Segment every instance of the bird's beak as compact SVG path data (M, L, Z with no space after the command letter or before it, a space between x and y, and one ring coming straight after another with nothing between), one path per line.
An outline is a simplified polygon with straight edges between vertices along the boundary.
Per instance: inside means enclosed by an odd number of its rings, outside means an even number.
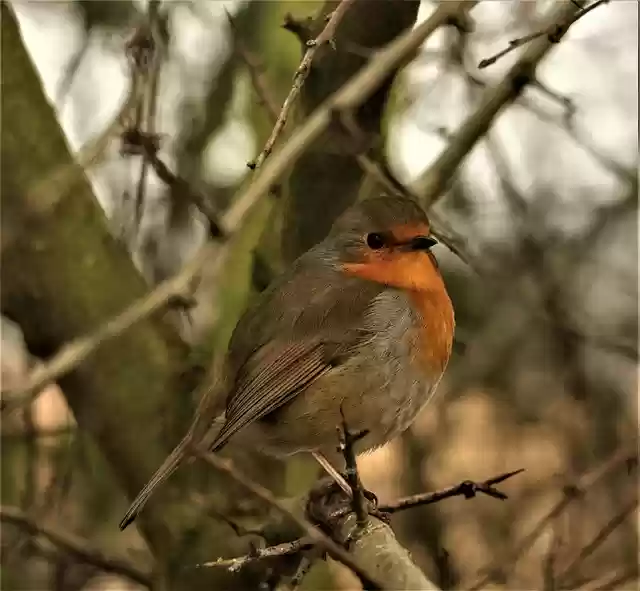
M422 236L417 236L410 240L407 245L410 250L415 251L427 251L431 249L431 248L439 242L431 236L420 235Z

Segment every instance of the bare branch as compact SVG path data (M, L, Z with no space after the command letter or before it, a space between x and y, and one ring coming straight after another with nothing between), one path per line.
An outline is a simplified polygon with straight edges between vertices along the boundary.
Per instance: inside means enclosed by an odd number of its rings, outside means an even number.
M638 453L636 445L628 447L623 447L618 450L609 458L591 471L582 476L576 484L564 488L562 497L554 506L536 525L529 534L520 541L507 556L502 555L482 571L487 573L470 587L468 591L476 591L486 588L493 578L493 574L501 564L513 565L524 552L533 545L548 525L559 517L575 499L583 495L596 485L621 467L626 466L628 471L637 470L638 464Z
M219 559L212 561L199 564L198 567L217 567L226 568L235 573L248 564L263 559L286 556L298 553L315 545L315 541L310 538L299 538L299 539L274 546L256 549L255 551L243 556L229 559Z
M155 289L137 300L120 313L93 332L66 345L47 363L35 369L26 381L26 384L15 392L3 392L3 399L0 409L7 414L31 402L47 384L55 381L82 363L103 344L119 336L136 324L163 309L175 299L185 294L196 276L206 264L211 264L214 269L220 269L229 254L228 244L205 244L201 249L182 269L179 273L157 285ZM220 238L228 237L240 227L252 208L258 201L260 194L254 194L252 203L235 201L219 220Z
M246 476L236 468L231 460L219 457L212 453L204 453L199 450L194 450L195 455L203 460L217 471L225 473L251 493L262 500L288 519L290 519L304 531L306 536L321 546L335 559L349 568L364 582L373 589L384 589L383 585L376 581L368 574L366 569L353 560L349 553L325 534L318 528L306 520L292 512L286 505L279 500L267 489Z
M234 202L237 215L241 215L244 209L261 195L269 190L280 177L323 132L335 119L336 112L347 112L356 108L370 97L393 70L403 63L406 57L416 51L435 30L447 24L458 14L462 12L467 13L478 3L474 0L456 0L442 3L429 19L415 28L399 36L382 50L364 67L341 88L311 114L306 121L293 131L288 141L275 149L271 157L263 163L252 183L239 193Z
M584 560L590 556L611 534L618 527L624 523L630 515L634 512L638 505L637 490L632 499L624 505L622 509L615 514L601 529L587 545L583 547L577 556L557 575L557 579L561 582L563 587L566 586L564 582L582 564Z
M565 20L558 24L553 24L540 31L510 40L508 47L502 50L490 57L480 61L477 68L482 69L494 64L500 59L520 47L527 44L536 39L546 36L550 43L558 43L561 38L572 24L600 5L607 3L611 0L596 0L590 5L581 9L578 1L573 4L580 9L574 15L568 16Z
M0 506L0 521L17 526L35 535L43 536L60 549L72 555L77 559L105 571L118 574L150 589L152 585L150 574L141 571L128 561L122 558L109 556L99 549L92 548L88 541L63 531L39 523L34 520L17 508L8 506Z
M340 21L354 0L341 0L321 33L315 39L305 42L308 48L299 66L294 74L292 87L283 104L272 131L263 149L254 162L248 164L249 168L255 169L261 166L265 160L271 153L276 142L286 124L292 106L297 98L310 71L312 62L319 48L328 43L333 45L335 32Z
M271 92L268 85L264 79L264 65L247 47L239 34L237 26L234 19L226 9L225 10L233 36L234 49L246 65L253 87L256 92L260 104L264 107L274 124L277 121L279 112L276 101Z
M420 195L423 205L428 208L440 197L461 163L477 142L490 128L497 115L508 105L512 103L521 95L523 90L534 78L537 66L546 55L560 40L566 32L579 8L570 2L559 1L548 17L549 26L545 28L554 27L558 29L557 34L553 41L546 37L540 37L531 44L498 85L484 90L475 112L471 114L455 134L453 134L447 147L432 166L426 171L413 187L414 192ZM562 27L557 26L559 22L564 23Z
M524 469L520 469L514 471L508 472L479 483L468 480L464 481L457 485L435 492L414 495L400 499L390 504L380 506L379 510L384 513L392 513L418 506L435 503L445 499L457 496L463 496L467 499L475 497L477 493L482 493L497 499L504 500L508 499L507 495L496 489L494 485L504 481L524 471Z

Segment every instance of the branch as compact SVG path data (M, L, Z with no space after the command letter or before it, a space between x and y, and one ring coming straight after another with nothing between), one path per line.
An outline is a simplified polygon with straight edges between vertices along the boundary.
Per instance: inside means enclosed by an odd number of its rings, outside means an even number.
M566 580L583 562L587 558L606 540L615 529L624 523L631 514L635 511L638 506L637 491L633 498L602 527L601 529L587 545L583 547L579 553L557 576L563 587L567 587Z
M492 56L480 61L477 68L482 69L494 64L500 59L518 48L540 37L545 36L550 43L558 43L560 39L566 32L571 25L591 11L601 5L609 2L611 0L595 0L592 4L584 8L579 9L575 14L567 17L566 20L558 24L551 25L540 31L517 38L509 41L509 46ZM578 1L573 4L578 5Z
M227 559L219 559L212 561L199 564L198 567L220 567L229 569L229 571L234 572L238 571L250 563L264 559L287 556L298 553L312 547L317 543L312 538L307 537L297 539L293 541L258 549L246 555L239 557Z
M383 49L364 67L341 88L316 109L291 135L287 142L276 148L269 159L264 162L252 183L239 193L235 200L236 207L236 215L241 215L244 209L269 190L285 171L291 167L305 151L329 126L335 119L336 114L353 110L366 101L379 87L391 72L401 65L407 56L418 50L426 38L461 11L468 12L477 2L473 0L456 0L442 3L429 19L414 29L406 32L398 37Z
M447 147L437 160L421 177L413 187L414 192L420 195L422 203L427 209L439 198L454 175L457 169L470 151L489 129L497 115L508 105L512 103L521 95L524 88L533 80L537 66L550 50L557 44L573 22L573 18L580 10L579 6L571 2L566 2L561 0L551 12L546 29L554 26L557 30L557 35L551 40L547 37L539 37L532 43L497 86L485 89L474 113L470 115L457 132L453 134ZM556 23L569 23L561 27Z
M44 387L76 368L105 343L121 335L137 323L148 318L168 305L174 300L184 295L193 280L206 264L211 264L214 270L220 269L229 253L230 249L226 242L221 246L215 243L205 245L182 269L179 273L161 283L149 293L135 301L120 313L93 332L66 345L47 363L35 369L26 381L26 385L14 392L2 393L3 399L0 407L4 413L9 413L30 403ZM258 200L257 195L253 203L244 203L240 212L235 201L217 222L214 217L212 227L216 229L214 236L225 240L240 227ZM156 155L155 166L159 165L159 171L172 177L173 182L177 182L166 166L158 160ZM148 146L146 141L142 146ZM191 195L195 194L189 189Z
M0 506L0 521L14 525L34 535L43 536L60 549L72 555L80 561L96 567L104 571L117 574L150 589L152 586L151 575L140 570L128 561L122 558L109 556L99 549L91 548L89 541L60 530L39 523L25 514L18 508L7 506Z
M435 503L445 499L457 496L463 496L467 499L474 498L477 493L482 493L497 499L504 500L508 498L506 494L496 489L494 485L504 481L524 471L524 469L520 469L514 471L508 472L479 483L468 480L464 481L457 485L439 491L414 495L400 499L392 503L378 507L382 513L392 513L419 506Z
M260 104L264 107L268 115L274 123L278 117L278 111L267 80L264 75L264 67L259 58L251 53L238 35L233 18L227 11L227 16L234 34L234 46L249 72L250 78ZM362 170L373 178L387 191L392 194L416 199L404 185L402 185L377 162L366 154L358 154L356 158ZM468 248L461 237L456 235L452 230L445 228L442 221L432 219L433 231L434 236L462 261L478 274L478 269L468 253Z
M266 488L250 479L237 469L231 460L219 457L212 453L204 453L198 450L194 450L196 455L217 471L225 473L251 493L265 502L286 518L290 519L304 531L306 536L324 548L332 557L352 570L361 580L367 584L367 588L378 589L386 589L385 585L378 581L368 573L366 568L362 567L357 560L354 560L350 554L314 525L294 513L283 503L279 500Z
M622 466L626 466L628 471L637 470L638 464L638 448L634 445L627 448L623 447L615 452L612 456L591 471L583 475L575 485L564 487L562 497L556 504L536 525L529 534L524 537L507 555L501 555L490 565L482 569L486 574L470 587L468 591L478 591L485 588L493 579L493 574L504 564L513 565L526 550L531 547L544 531L547 526L561 515L574 500L584 495L592 488Z
M305 42L308 48L299 66L294 74L292 87L284 102L271 133L263 149L254 162L248 164L249 168L255 169L261 166L266 159L270 155L279 136L285 127L290 110L299 94L310 71L312 62L319 48L328 43L333 45L336 28L347 10L354 0L341 0L322 31L315 39Z

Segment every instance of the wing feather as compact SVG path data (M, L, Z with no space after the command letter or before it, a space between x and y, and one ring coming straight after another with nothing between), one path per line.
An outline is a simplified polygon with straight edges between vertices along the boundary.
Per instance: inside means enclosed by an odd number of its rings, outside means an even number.
M284 405L312 382L332 368L331 364L326 359L322 343L294 343L287 347L281 347L279 353L274 355L274 351L257 352L250 372L243 372L233 396L228 403L225 423L212 445L211 449L215 451L225 445L231 436L247 425L262 418L274 410Z

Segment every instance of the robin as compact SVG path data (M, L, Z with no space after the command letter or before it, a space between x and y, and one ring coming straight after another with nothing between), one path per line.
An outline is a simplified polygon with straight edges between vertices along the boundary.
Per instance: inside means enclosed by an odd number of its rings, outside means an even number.
M155 488L179 466L193 444L216 453L231 441L281 457L304 451L311 452L327 468L336 464L337 430L344 420L349 429L368 432L357 444L357 453L379 447L405 430L432 396L446 368L453 347L454 311L431 248L438 242L431 236L428 218L420 206L406 197L380 197L360 202L345 212L335 223L326 239L298 258L289 270L276 280L244 314L233 333L227 356L202 400L191 429L137 497L120 524L121 530L134 520ZM211 400L220 400L227 407L216 419Z

